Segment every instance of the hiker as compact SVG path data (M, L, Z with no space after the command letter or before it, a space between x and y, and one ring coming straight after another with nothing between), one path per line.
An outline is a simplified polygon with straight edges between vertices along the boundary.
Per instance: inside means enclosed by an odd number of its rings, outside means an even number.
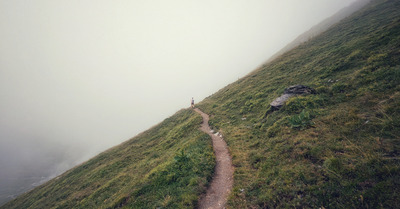
M193 96L191 102L191 107L194 108L194 101Z

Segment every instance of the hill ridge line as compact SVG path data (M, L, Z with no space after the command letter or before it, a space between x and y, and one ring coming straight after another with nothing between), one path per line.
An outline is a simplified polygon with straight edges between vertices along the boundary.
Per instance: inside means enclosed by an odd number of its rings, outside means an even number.
M217 133L213 135L213 131L208 124L209 119L209 115L208 115L197 108L193 110L198 113L202 116L203 120L200 130L208 134L212 138L212 142L214 151L216 158L216 164L213 177L209 187L206 192L206 194L201 197L199 203L199 209L214 209L225 208L227 201L229 195L232 189L233 181L233 175L234 169L232 163L232 159L229 153L228 147L226 143L222 137Z

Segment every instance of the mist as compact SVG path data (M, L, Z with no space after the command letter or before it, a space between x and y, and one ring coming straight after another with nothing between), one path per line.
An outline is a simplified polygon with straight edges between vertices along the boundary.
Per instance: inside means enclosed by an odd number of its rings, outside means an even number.
M41 0L0 0L0 189L0 203L34 187L109 148L127 140L163 120L180 109L189 107L191 98L198 102L259 66L296 37L356 0L263 0L247 1L241 0L199 1L175 0L135 1L73 0L63 1Z

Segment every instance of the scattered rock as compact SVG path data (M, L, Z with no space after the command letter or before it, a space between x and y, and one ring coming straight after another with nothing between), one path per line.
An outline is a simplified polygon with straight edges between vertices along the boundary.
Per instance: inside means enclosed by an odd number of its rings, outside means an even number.
M271 101L270 106L277 110L278 109L280 109L290 97L294 96L294 94L283 94L283 95L277 98L272 102Z
M316 94L316 91L312 88L307 86L301 85L295 85L289 87L284 90L284 94L277 98L272 102L270 104L271 108L272 106L272 111L280 109L285 103L289 98L294 96L299 95Z
M293 85L295 86L291 86L284 90L284 94L293 94L297 95L310 94L314 94L317 92L312 88L307 86L301 85Z

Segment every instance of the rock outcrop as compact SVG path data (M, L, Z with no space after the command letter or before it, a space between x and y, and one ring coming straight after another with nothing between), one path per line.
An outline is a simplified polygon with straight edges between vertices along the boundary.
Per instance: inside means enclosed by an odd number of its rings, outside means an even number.
M307 86L301 85L293 85L295 86L291 86L286 89L285 88L284 94L292 94L297 95L310 94L314 94L317 92L312 88Z
M270 106L275 109L280 109L290 97L294 96L294 94L284 94L282 95L274 100L274 101L270 103Z
M269 104L271 105L272 110L277 110L281 108L286 102L289 98L294 96L299 95L315 94L317 92L312 88L307 86L301 85L296 85L288 87L284 90L284 94L277 98Z

